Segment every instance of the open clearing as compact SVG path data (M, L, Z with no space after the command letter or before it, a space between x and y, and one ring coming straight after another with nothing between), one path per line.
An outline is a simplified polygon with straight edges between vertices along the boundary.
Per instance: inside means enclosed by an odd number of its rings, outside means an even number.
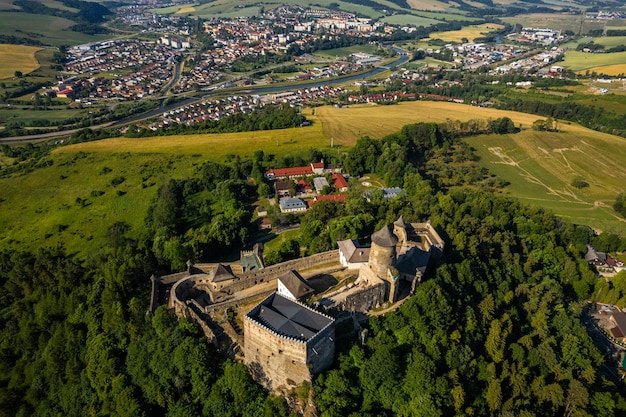
M15 71L20 71L25 75L35 70L40 66L35 56L36 52L43 48L29 46L17 45L0 44L0 61L2 64L0 67L0 79L10 78L14 76Z

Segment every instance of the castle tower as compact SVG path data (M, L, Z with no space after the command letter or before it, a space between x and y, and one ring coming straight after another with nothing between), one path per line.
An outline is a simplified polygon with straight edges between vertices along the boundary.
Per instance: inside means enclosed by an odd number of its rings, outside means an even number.
M406 226L404 221L403 220L403 216L401 216L394 222L393 227L393 234L397 236L399 240L400 246L401 246L405 245L408 239L407 238Z
M396 257L396 246L398 242L398 238L390 231L389 227L385 226L380 230L371 235L372 242L368 264L378 277L387 280L389 267L395 265Z

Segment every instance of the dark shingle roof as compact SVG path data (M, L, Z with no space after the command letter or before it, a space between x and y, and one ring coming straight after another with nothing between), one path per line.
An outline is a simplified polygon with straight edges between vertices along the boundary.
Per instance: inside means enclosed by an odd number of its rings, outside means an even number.
M278 278L294 297L298 299L306 295L308 295L314 292L313 288L311 288L297 271L291 270L282 275Z
M322 314L308 308L301 304L274 293L263 301L251 311L247 315L248 318L270 329L279 334L300 340L307 341L333 321L332 319Z
M385 226L380 230L371 235L372 242L380 246L385 247L391 247L395 246L398 242L398 238L391 232L388 226Z
M234 279L234 274L231 272L230 267L227 267L221 264L220 264L209 274L212 282L221 282Z
M403 221L403 216L400 216L394 223L394 225L398 226L403 228L406 227L404 220Z
M347 240L343 241L339 241L337 242L339 249L343 254L347 261L351 263L360 263L367 262L369 258L370 251L370 247L362 247L357 240Z
M422 250L416 247L412 247L408 252L403 255L399 257L396 265L397 269L402 272L413 275L419 270L422 274L425 272L430 257L430 253Z

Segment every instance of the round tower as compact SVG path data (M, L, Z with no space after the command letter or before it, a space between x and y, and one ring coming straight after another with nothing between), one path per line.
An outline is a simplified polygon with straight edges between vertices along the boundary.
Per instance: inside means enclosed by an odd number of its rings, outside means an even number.
M398 238L392 233L387 225L380 230L371 235L372 243L368 263L369 267L375 272L378 277L387 280L388 272L389 267L395 265L396 259L396 246L398 242Z

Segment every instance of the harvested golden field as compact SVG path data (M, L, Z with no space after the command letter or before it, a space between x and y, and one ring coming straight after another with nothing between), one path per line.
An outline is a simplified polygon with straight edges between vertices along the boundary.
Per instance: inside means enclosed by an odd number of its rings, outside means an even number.
M325 138L333 138L334 142L351 146L355 143L357 138L364 136L375 138L380 138L397 131L406 124L422 122L444 122L448 119L466 121L472 119L481 119L509 117L513 120L516 126L530 127L534 121L542 117L523 113L485 108L447 102L416 101L399 103L398 105L382 106L360 105L338 108L327 106L315 109L315 114L321 121Z
M459 30L442 32L432 32L429 39L440 39L447 42L461 42L466 37L470 42L477 38L481 37L494 30L502 29L504 26L499 24L491 23L487 23L479 25L469 25Z
M621 74L626 74L626 63L621 64L617 64L601 66L593 67L589 68L585 70L578 71L578 74L585 74L588 70L590 74L591 73L595 72L599 74L603 74L613 76L617 76Z
M0 65L0 79L3 79L13 77L16 71L20 71L25 75L39 68L39 63L35 57L36 52L43 48L30 46L18 45L0 44L0 61L3 65Z

